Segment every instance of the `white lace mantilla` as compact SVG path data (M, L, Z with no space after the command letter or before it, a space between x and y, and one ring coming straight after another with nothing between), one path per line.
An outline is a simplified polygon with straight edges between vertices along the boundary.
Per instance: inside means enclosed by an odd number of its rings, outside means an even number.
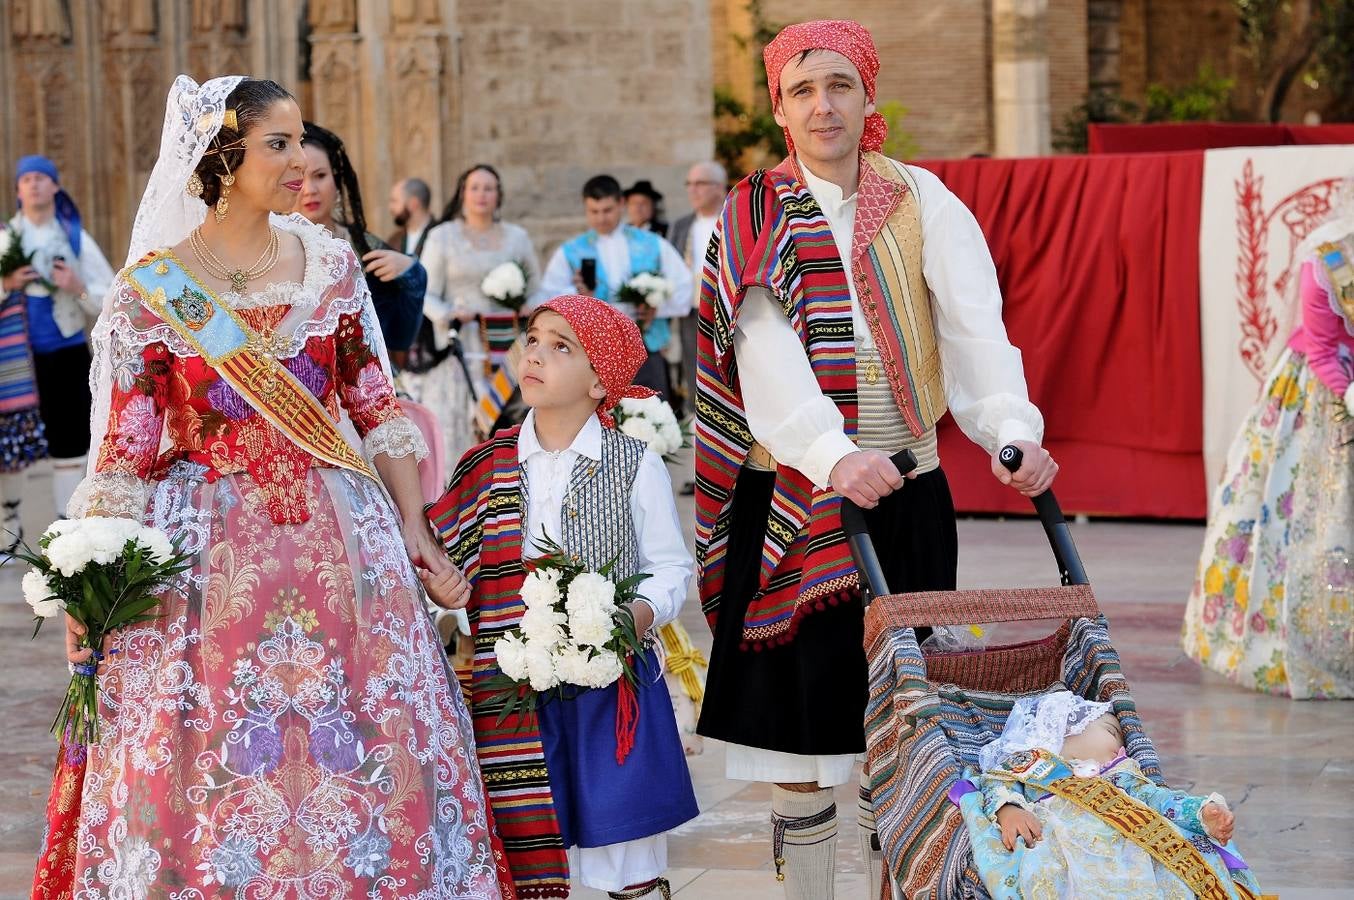
M367 433L363 441L363 450L368 459L373 459L378 454L385 453L390 459L397 459L412 455L421 461L429 455L429 449L419 429L409 418L401 416L382 423Z

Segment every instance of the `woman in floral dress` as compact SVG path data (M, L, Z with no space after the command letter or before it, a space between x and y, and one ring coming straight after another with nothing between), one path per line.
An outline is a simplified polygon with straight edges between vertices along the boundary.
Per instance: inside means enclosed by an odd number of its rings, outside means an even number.
M134 515L164 530L197 555L196 565L165 592L159 621L118 634L105 659L100 743L90 749L83 789L74 873L76 898L496 898L501 895L494 843L465 707L425 611L419 579L448 573L424 517L415 460L423 442L395 401L380 332L360 266L349 246L298 216L275 215L293 207L304 169L301 116L294 100L274 83L223 77L199 86L182 75L171 90L161 152L133 231L131 264L119 276L95 331L98 354L92 471L73 501L72 514Z
M1250 689L1302 699L1354 698L1354 387L1354 221L1349 215L1323 226L1306 241L1300 278L1302 322L1265 384L1257 404L1232 445L1224 478L1219 486L1183 628L1183 647L1193 659Z

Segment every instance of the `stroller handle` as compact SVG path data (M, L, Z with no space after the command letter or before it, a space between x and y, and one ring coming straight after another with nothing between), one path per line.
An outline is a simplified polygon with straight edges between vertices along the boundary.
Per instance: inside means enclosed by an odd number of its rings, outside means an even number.
M1048 489L1031 499L1041 521L1060 571L1062 585L1084 585L1089 583L1085 570L1058 502L1052 490ZM1018 471L1023 462L1023 452L1014 445L1006 445L999 453L999 461L1011 473Z
M872 541L870 540L863 510L853 502L843 498L841 515L843 528L853 560L860 575L860 585L864 605L868 607L875 597L889 593L886 581ZM912 451L904 449L890 458L903 476L917 468L918 462Z
M890 592L866 525L863 510L851 501L843 499L841 517L851 554L860 576L863 603L867 608L874 598ZM1060 507L1051 489L1031 499L1047 536L1060 572L1061 584L1066 585L1088 585L1089 580ZM1023 452L1015 445L1007 445L1000 452L998 461L1013 474L1023 464ZM893 460L904 475L916 467L917 461L911 452L905 450L894 456Z

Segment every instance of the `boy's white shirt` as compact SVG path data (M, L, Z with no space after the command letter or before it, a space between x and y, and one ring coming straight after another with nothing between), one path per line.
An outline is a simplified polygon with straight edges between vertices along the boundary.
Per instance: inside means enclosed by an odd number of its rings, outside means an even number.
M655 452L646 449L635 478L630 505L638 542L640 570L650 575L638 587L641 596L654 610L654 629L675 619L680 611L693 576L693 560L685 542L665 464ZM591 415L567 449L555 453L543 449L536 434L534 410L526 416L518 437L518 458L526 472L528 489L524 523L527 540L523 553L528 558L539 555L534 544L544 534L559 544L564 501L574 466L580 455L600 462L602 451L602 427L599 418Z
M631 494L631 509L638 541L641 571L651 574L638 586L643 599L654 609L654 629L676 618L684 601L693 572L693 559L685 544L666 467L659 456L646 449ZM602 426L597 416L590 416L569 447L555 454L542 448L537 437L533 410L524 421L518 436L518 459L527 474L526 540L523 556L537 556L533 541L543 533L559 543L564 501L574 464L580 455L601 461ZM576 863L571 867L581 883L597 890L614 891L658 877L667 867L666 833L600 847L571 849Z

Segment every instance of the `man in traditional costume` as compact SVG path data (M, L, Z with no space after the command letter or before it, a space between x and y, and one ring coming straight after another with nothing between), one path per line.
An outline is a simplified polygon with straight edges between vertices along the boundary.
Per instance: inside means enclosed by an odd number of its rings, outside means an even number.
M19 209L0 237L0 254L16 238L33 263L14 272L5 281L5 294L19 290L25 295L27 328L39 408L52 468L53 498L57 515L64 515L71 495L85 474L91 401L88 383L91 356L85 330L90 318L98 315L103 298L114 280L114 272L92 236L82 227L79 209L61 183L57 165L45 156L33 155L20 158L16 172L16 192ZM21 534L19 504L22 499L17 479L9 479L5 490L4 528L8 535L5 546ZM24 430L15 439L28 442L36 436Z
M673 246L659 235L621 222L625 207L621 185L610 175L598 175L586 181L582 194L589 229L563 243L553 254L542 277L541 292L546 296L580 293L606 301L639 319L648 356L635 379L636 384L652 389L666 400L670 395L665 361L661 353L670 340L672 320L679 320L689 312L694 291L691 272ZM672 283L671 297L657 309L639 309L617 302L618 291L633 276L643 273L658 274ZM585 259L594 267L595 283L589 285L583 275Z
M840 523L843 498L862 506L892 590L954 589L957 559L956 517L937 451L935 424L948 407L963 431L993 456L993 475L1031 497L1048 488L1058 468L1041 446L1042 416L1028 400L1019 351L1006 339L996 274L981 231L969 211L932 174L881 155L887 125L873 107L879 60L869 33L854 21L820 21L789 26L766 47L764 56L774 114L786 133L790 156L774 169L752 173L734 188L725 206L705 268L699 315L697 547L702 603L716 633L700 733L727 742L727 777L772 783L773 843L777 874L792 899L832 897L837 818L831 787L848 782L863 745L867 677L858 579ZM860 837L877 895L880 862L866 777L861 780ZM996 452L1007 443L1022 448L1025 462L1013 476L996 463ZM906 484L889 455L910 448L921 464Z

